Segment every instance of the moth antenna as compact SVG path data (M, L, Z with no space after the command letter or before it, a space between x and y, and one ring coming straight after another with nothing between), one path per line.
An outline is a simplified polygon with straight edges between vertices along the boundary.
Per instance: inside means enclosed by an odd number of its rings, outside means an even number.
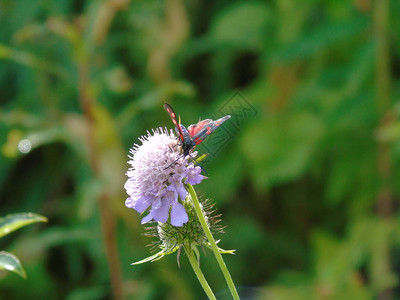
M207 175L208 175L208 171L207 173L205 170L199 162L189 154L190 159L195 162L196 165L200 167L203 172ZM178 157L178 158L166 167L163 169L165 170L169 168L178 161L181 157Z

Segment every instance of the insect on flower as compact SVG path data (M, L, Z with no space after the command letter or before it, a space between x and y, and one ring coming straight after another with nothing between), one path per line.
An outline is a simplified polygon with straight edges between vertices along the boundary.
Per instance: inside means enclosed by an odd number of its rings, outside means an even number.
M169 221L172 226L180 227L184 224L188 222L188 215L182 203L185 200L188 193L186 189L185 184L195 185L200 183L205 177L201 175L201 168L196 166L189 161L189 156L182 158L181 152L171 151L171 144L177 144L176 136L166 129L159 128L138 139L141 143L135 144L131 149L128 163L131 165L126 174L128 178L124 186L129 197L126 200L125 205L129 208L134 209L141 214L149 210L149 213L141 220L142 224L154 221L165 223ZM181 158L177 162L177 157ZM169 166L168 170L164 167Z
M185 158L195 146L199 144L219 127L220 125L231 117L229 114L215 121L211 119L200 120L197 124L192 124L187 129L184 125L180 124L180 117L178 122L176 115L173 109L170 104L164 102L164 108L170 116L174 124L182 146L182 151Z

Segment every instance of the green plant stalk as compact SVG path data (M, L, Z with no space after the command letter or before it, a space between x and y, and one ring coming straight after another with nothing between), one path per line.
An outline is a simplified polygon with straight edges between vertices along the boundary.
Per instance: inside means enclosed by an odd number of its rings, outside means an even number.
M233 281L220 252L211 232L206 222L204 215L203 215L197 195L192 185L188 184L187 183L187 187L190 194L199 220L206 235L211 247L217 261L224 276L232 296L236 300L240 299Z
M379 110L379 116L381 120L379 126L382 128L392 126L396 121L395 113L391 111L391 70L390 41L391 28L390 27L390 0L380 0L374 2L373 11L374 41L375 39L375 78L376 98L377 106ZM394 201L392 178L393 174L392 143L387 141L382 141L378 144L377 163L380 185L377 198L377 211L379 216L388 220L393 219ZM370 273L372 285L378 285L381 281L382 276L392 276L393 272L393 262L390 254L392 246L388 240L381 248L380 261L379 267L373 267ZM395 299L394 292L395 285L390 285L382 290L378 291L377 299L382 300Z
M193 251L190 247L184 247L187 256L192 267L203 289L207 295L209 299L216 300L216 298L206 280L203 274Z

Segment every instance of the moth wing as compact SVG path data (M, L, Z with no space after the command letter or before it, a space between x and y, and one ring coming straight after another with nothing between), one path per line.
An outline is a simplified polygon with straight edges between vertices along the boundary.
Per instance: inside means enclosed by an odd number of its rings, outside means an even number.
M201 121L200 120L197 124L193 124L191 125L187 128L189 133L191 137L195 137L203 128L208 126L209 124L213 122L214 121L210 119L206 119Z
M208 119L200 121L196 124L193 124L188 127L188 131L193 140L195 141L196 145L200 143L213 132L224 122L231 117L227 115L215 121L211 119Z

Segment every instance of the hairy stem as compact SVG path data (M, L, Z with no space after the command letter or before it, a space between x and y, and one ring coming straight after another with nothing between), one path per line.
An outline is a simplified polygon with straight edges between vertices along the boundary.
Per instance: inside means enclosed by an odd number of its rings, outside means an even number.
M186 254L193 269L203 289L207 295L208 299L216 300L216 298L206 280L203 273L202 272L193 250L188 247L184 247L185 249Z
M220 252L213 236L206 222L204 215L203 215L197 195L192 185L188 184L187 185L192 200L199 220L206 235L216 259L224 276L230 291L233 299L238 300L239 296L231 276L228 270Z

